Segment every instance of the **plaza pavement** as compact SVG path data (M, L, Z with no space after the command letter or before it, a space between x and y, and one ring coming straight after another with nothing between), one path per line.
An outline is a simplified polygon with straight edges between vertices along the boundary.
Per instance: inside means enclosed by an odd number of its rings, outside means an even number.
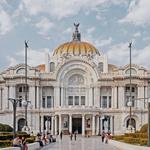
M62 142L57 136L57 141L55 143L51 143L42 148L42 150L121 150L112 145L108 143L109 144L102 143L101 141L101 137L97 136L89 137L90 138L79 136L77 136L77 140L75 142L74 137L72 141L71 141L69 136L65 135L66 136L63 136Z

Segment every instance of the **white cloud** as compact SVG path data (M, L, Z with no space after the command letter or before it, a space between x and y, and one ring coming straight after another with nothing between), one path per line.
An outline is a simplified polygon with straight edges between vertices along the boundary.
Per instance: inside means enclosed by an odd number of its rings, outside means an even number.
M87 29L87 33L90 34L91 34L95 31L95 27L91 27Z
M109 45L112 43L112 38L110 37L107 39L98 39L94 41L95 45L95 46L100 48L104 46Z
M113 64L117 64L115 65L120 66L124 65L129 64L129 49L128 47L129 43L125 42L127 43L121 43L113 45L110 46L109 49L106 54L107 54L108 58L108 61L112 63ZM149 60L150 56L149 49L150 51L150 45L147 46L142 49L136 49L133 47L131 52L132 62L134 64L141 65L145 67L150 67L150 63L146 60Z
M69 34L73 32L73 28L71 27L68 28L63 31L63 33L68 34L69 32Z
M31 49L28 49L28 58L27 56L28 65L33 66L37 66L37 65L45 63L45 52L49 52L50 51L46 48L42 48L44 49L35 50ZM19 59L24 60L24 54L25 56L24 50L21 51L16 53L14 57L10 56L7 56L7 60L9 61L9 66L13 66L19 63L25 63L23 62L19 62Z
M124 18L119 21L120 22L122 23L127 22L132 23L136 25L141 25L150 24L150 0L134 0L133 2L132 0L129 6L128 13Z
M120 44L111 45L109 48L109 49L106 54L108 57L109 62L113 63L119 66L123 65L128 64L128 55L129 57L128 43L118 43Z
M9 62L9 66L8 64L9 68L10 66L14 66L14 65L18 64L17 58L16 60L14 57L10 56L6 56L6 58Z
M38 33L42 35L47 35L48 31L55 25L51 22L50 21L50 20L44 17L45 18L43 18L37 23L35 25L39 30L39 32Z
M29 15L38 15L39 13L43 13L47 14L56 19L61 19L66 17L73 16L77 14L82 10L82 11L87 12L88 10L88 14L91 11L96 10L94 9L104 4L109 3L117 5L125 2L123 1L125 0L120 0L120 2L117 2L117 0L93 0L95 1L87 0L51 0L22 0L22 4L24 8L25 9L26 9Z
M8 32L13 28L13 24L11 18L9 14L1 8L0 9L1 9L0 12L0 34L3 35L4 35Z
M133 34L133 37L140 37L141 35L141 33L139 32L137 32Z
M27 61L28 59L28 64L32 66L37 66L37 65L45 63L45 52L49 51L48 50L47 48L43 48L43 49L36 50L30 49L28 49L28 54ZM24 50L20 52L18 52L17 51L16 56L21 57L22 57L22 61L24 58Z

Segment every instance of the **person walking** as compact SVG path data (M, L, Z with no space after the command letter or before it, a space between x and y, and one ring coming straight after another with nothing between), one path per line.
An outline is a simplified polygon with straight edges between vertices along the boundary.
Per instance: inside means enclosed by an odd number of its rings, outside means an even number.
M108 144L108 134L105 134L105 144Z
M102 140L102 144L104 142L105 134L105 132L103 131L101 136Z
M75 130L74 134L74 138L76 142L77 135L77 132Z
M70 140L72 141L73 134L71 132L70 135Z
M62 130L60 134L60 138L62 141L63 132L62 134Z

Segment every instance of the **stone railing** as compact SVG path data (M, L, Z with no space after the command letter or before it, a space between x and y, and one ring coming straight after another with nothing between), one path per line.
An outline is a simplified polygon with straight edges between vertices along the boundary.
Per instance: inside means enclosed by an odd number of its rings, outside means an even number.
M109 143L114 146L121 150L150 150L150 147L143 146L139 146L125 143L112 140L109 140Z
M26 144L28 145L28 149L31 150L38 150L40 147L39 143L35 142L36 143ZM20 150L20 148L18 147L9 147L5 148L0 149L2 150Z

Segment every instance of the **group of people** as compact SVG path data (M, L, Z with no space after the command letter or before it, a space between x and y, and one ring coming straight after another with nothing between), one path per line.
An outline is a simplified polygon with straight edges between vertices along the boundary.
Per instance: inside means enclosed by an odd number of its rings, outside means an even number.
M21 149L22 150L28 150L28 146L27 146L25 137L17 136L18 137L14 138L13 143L13 147L20 147Z
M42 135L38 133L35 139L35 142L38 142L40 145L40 147L44 147L43 146L48 144L52 142L56 142L56 138L55 138L50 134L49 133L45 134Z
M111 136L110 132L105 133L104 130L101 135L102 141L102 143L106 142L104 143L108 144L108 140L112 137Z

